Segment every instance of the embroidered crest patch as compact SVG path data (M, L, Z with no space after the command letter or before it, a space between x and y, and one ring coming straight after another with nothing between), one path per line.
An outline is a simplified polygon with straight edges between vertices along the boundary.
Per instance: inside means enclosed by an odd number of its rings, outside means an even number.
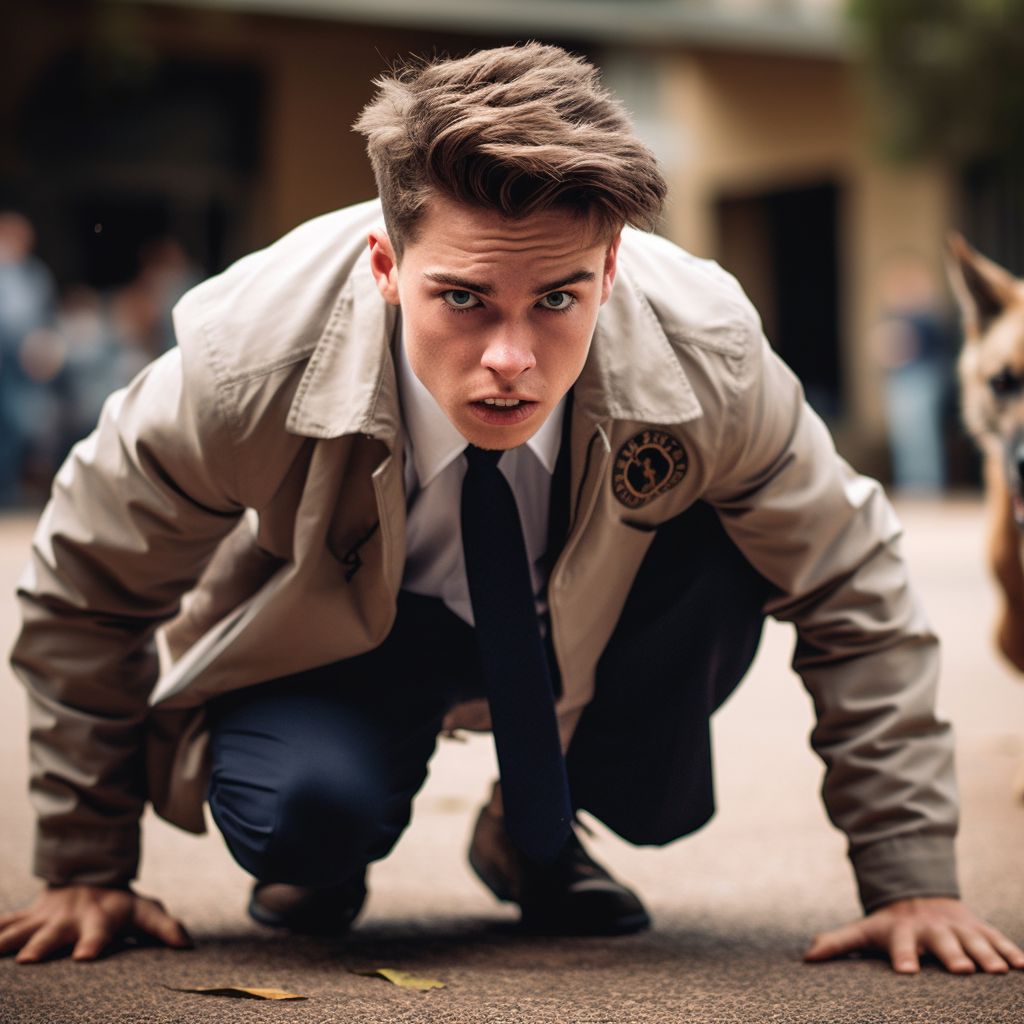
M639 508L676 486L684 477L688 467L688 461L684 448L674 436L662 431L647 429L634 436L619 451L613 467L613 493L621 503L631 509Z

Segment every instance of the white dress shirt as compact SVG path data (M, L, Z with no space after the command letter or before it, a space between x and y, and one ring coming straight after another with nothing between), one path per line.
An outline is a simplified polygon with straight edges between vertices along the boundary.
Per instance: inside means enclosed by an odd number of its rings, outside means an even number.
M467 462L462 456L467 443L410 366L399 327L396 342L396 364L405 431L405 455L404 476L407 497L406 556L402 588L421 595L439 597L457 615L472 626L474 622L463 555L461 529L461 490ZM547 573L544 561L547 543L551 481L560 447L565 404L564 397L543 425L528 442L504 453L498 466L512 488L520 515L539 615L545 615Z

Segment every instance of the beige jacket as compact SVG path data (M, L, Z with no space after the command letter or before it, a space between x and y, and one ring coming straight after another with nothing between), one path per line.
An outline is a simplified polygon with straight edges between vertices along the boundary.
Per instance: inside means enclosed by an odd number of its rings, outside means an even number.
M187 293L174 312L179 345L109 400L95 434L77 446L58 475L19 589L25 621L12 660L31 697L34 800L40 817L36 872L52 882L120 883L136 871L139 815L147 795L164 818L200 832L207 771L202 706L213 695L354 655L378 645L392 625L404 561L402 423L390 345L396 312L379 297L369 269L365 235L380 219L376 202L317 218ZM842 462L796 380L765 343L756 314L731 276L659 238L626 231L611 299L601 310L588 360L576 387L571 428L571 529L550 581L551 630L565 690L558 709L566 741L592 690L594 670L656 527L700 498L712 504L745 556L779 591L767 611L799 628L795 664L814 700L818 721L811 740L826 764L824 797L831 818L846 834L866 907L911 894L956 895L952 845L957 816L950 727L934 714L938 648L897 550L900 526L880 487ZM646 430L668 448L672 474L628 477L630 442ZM154 631L173 617L206 568L207 574L168 633L161 684Z

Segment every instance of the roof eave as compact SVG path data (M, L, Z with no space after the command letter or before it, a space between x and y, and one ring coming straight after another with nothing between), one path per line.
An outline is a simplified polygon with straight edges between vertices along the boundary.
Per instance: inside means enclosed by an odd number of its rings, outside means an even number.
M419 0L132 0L292 17L306 17L417 29L523 37L567 38L595 44L656 44L846 60L852 53L849 31L840 17L814 16L797 12L733 12L712 7L698 7L666 0L557 0L432 0L428 5Z

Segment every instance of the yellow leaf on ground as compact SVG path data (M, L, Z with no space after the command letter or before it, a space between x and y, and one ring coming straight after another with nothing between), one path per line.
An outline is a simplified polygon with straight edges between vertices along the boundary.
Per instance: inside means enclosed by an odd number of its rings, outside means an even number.
M177 988L170 986L164 986L174 991L226 997L262 999L267 1000L303 1000L309 997L277 989L229 986L216 988Z
M436 988L444 988L445 984L437 980L418 976L406 971L388 968L376 968L378 969L360 970L352 972L359 975L380 977L399 986L425 991Z

